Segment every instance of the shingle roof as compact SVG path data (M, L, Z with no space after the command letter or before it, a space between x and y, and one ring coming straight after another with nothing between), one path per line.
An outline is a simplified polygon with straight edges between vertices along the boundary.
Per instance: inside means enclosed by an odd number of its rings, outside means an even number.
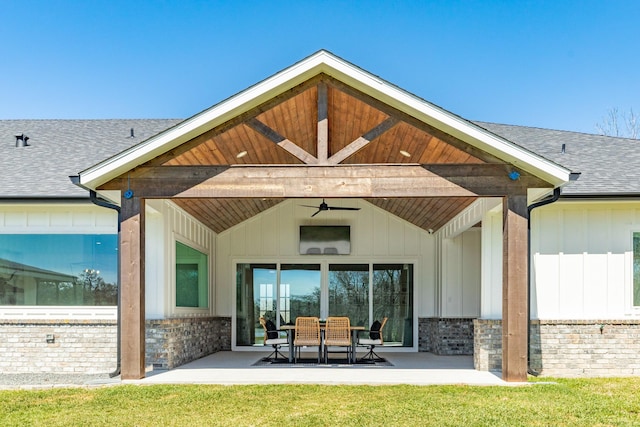
M87 192L71 183L68 176L73 175L181 122L177 119L115 119L111 120L0 120L0 198L87 198ZM575 172L582 172L580 179L567 185L563 191L563 195L586 195L590 194L607 195L640 194L640 141L565 131L481 122L474 122L482 127ZM15 135L22 133L29 136L29 147L15 147ZM135 137L130 139L130 131L133 127ZM565 153L561 152L565 143Z
M640 194L640 140L604 136L565 131L481 122L475 122L480 126L575 172L581 172L580 178L563 187L563 195L619 195ZM562 153L562 144L565 144L565 153Z
M153 120L149 119L125 119L121 120L0 120L0 198L88 198L88 192L72 184L68 177L110 157L180 122L182 120L168 119ZM16 147L15 135L23 133L29 137L28 147ZM133 128L135 137L129 137Z

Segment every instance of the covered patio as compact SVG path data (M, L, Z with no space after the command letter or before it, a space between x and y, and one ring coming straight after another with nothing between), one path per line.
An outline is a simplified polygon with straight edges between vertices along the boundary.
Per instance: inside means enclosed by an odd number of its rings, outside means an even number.
M223 327L213 334L229 336L232 350L255 345L256 308L252 308L253 296L243 297L239 276L242 267L251 272L260 265L281 275L289 266L308 262L313 255L299 252L298 228L303 225L345 225L354 229L354 251L341 259L357 262L372 279L380 265L410 265L412 279L405 317L389 322L402 337L396 344L414 352L423 346L418 331L422 319L460 318L501 320L499 355L503 381L525 381L527 373L527 206L569 180L569 171L442 109L401 90L323 50L247 90L118 155L80 173L79 185L120 200L121 325L122 379L135 380L146 377L146 309L165 319L197 319L210 315L222 320ZM444 280L451 266L463 276L466 267L447 246L466 230L483 226L482 252L493 256L474 271L474 306L470 310ZM189 311L175 301L185 296L176 291L175 269L161 269L176 262L177 245L197 241L198 252L210 258L206 282ZM238 375L230 366L225 374L224 351L155 377L171 378L182 373L220 369L219 378ZM323 283L318 289L317 309L322 317L331 312L326 280L339 256L325 252L315 261ZM429 366L428 353L398 353L389 357L406 358L409 369L389 368L389 376L410 380L415 364ZM363 318L366 327L378 316L370 280ZM336 207L357 207L364 215L350 212L340 216L320 209L326 198ZM282 292L277 285L273 295L275 311L288 323ZM183 225L178 217L197 220L199 228ZM256 354L235 352L232 358L246 360ZM318 205L320 216L298 205ZM369 379L371 372L355 368L350 371ZM491 228L483 223L490 211L495 219ZM315 368L309 376L319 375L323 368ZM177 213L162 213L165 205ZM168 217L178 225L166 227ZM204 368L208 361L221 367ZM186 239L188 233L205 237ZM400 234L406 240L397 244L395 240ZM477 372L488 379L494 374ZM386 237L377 236L382 228Z
M500 373L474 370L472 356L438 356L431 353L395 353L385 355L392 366L379 367L356 365L273 365L268 367L254 366L256 361L269 353L239 352L218 352L169 371L150 372L145 379L137 380L124 380L123 383L146 384L218 384L227 385L250 384L305 384L342 385L390 385L399 384L422 385L462 385L510 385L500 378Z

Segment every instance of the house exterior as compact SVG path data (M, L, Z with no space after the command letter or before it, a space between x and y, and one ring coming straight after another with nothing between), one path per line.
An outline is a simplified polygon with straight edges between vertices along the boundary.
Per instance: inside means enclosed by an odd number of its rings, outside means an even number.
M570 132L468 121L416 97L323 50L187 120L70 120L0 121L2 187L0 191L0 330L2 334L0 372L33 372L122 373L122 378L141 378L148 366L167 370L219 350L250 351L261 349L259 315L283 324L300 315L346 315L365 326L387 316L384 351L426 351L438 354L473 354L476 370L500 370L507 381L523 381L529 373L559 376L633 375L639 373L640 283L640 238L636 141Z

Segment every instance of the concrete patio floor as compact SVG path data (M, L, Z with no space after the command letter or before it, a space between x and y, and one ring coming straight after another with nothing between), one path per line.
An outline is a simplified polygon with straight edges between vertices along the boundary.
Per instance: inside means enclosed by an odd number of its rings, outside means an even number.
M387 353L381 354L394 366L340 365L281 364L266 366L251 366L269 353L225 351L216 353L168 371L150 371L143 380L122 380L124 384L217 384L227 385L250 384L315 384L338 385L386 385L399 384L422 385L449 384L464 385L518 385L502 381L499 372L478 371L474 369L472 356L439 356L428 353Z

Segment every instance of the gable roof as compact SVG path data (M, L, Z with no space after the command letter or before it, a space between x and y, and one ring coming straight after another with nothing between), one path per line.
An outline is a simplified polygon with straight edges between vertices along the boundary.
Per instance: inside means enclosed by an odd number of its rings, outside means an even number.
M399 88L326 51L322 50L236 95L188 119L176 126L95 165L79 173L79 184L89 188L94 188L136 167L264 103L321 74L329 76L371 97L448 134L459 140L516 166L554 185L562 185L569 181L570 171L528 150Z
M109 119L105 120L0 120L0 198L42 199L51 198L88 198L87 191L72 184L68 177L109 157L117 154L152 136L179 124L183 120L175 119ZM640 195L640 140L530 127L482 122L474 122L479 126L486 129L571 170L581 172L580 178L563 187L563 195L571 196L590 195ZM30 147L15 147L15 133L28 135ZM130 138L130 128L134 129L135 138ZM565 153L561 152L565 143Z
M137 120L0 120L0 198L88 198L87 191L72 184L68 177L124 150L180 122L174 119L143 119ZM16 147L16 134L24 134L29 137L28 147ZM134 132L134 138L129 137L132 128Z
M256 85L186 120L172 119L48 120L0 120L0 198L46 199L51 198L87 198L86 191L70 183L68 176L83 171L84 183L94 183L96 179L106 179L121 169L137 164L210 128L277 95L319 73L330 75L400 110L494 154L499 154L522 168L522 160L531 161L527 165L534 168L542 165L538 172L564 175L569 171L581 172L581 178L563 187L563 194L568 196L595 195L640 195L640 141L565 131L481 122L470 122L423 100L325 51L321 51ZM29 147L15 147L15 135L22 133L30 137ZM130 129L134 129L134 138L130 137ZM560 149L565 143L565 153Z

